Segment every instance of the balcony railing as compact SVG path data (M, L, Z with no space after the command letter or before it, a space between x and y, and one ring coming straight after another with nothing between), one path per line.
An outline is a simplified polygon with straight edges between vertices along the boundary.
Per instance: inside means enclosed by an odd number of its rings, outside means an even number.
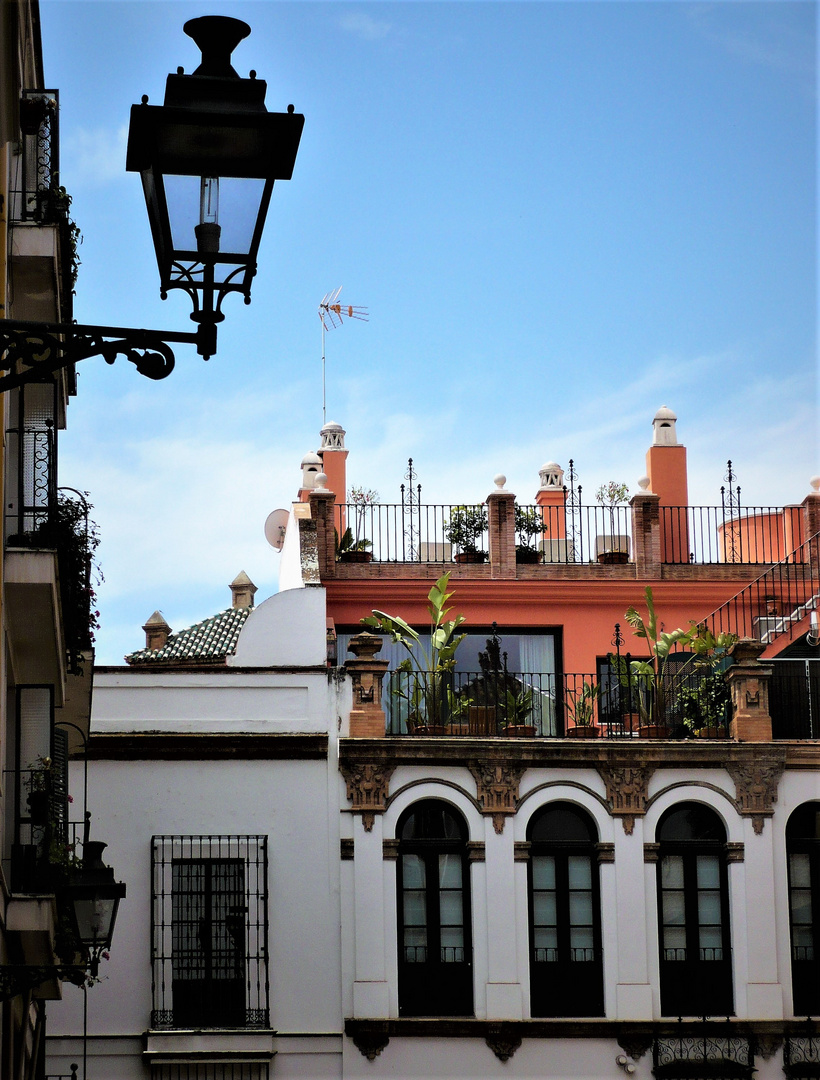
M684 506L660 506L662 561L666 564L738 564L764 564L779 561L790 548L790 538L799 536L799 507L743 507L739 512L731 513L724 507Z
M335 504L335 523L336 535L342 541L338 556L343 562L394 562L473 563L486 561L489 551L486 509L481 505L404 503L367 505ZM577 507L572 515L565 507L517 506L516 548L531 550L538 557L533 561L551 563L578 563L591 561L610 552L623 553L623 557L607 561L628 561L631 545L631 513L629 507L621 506L613 509L597 506Z
M496 671L432 673L392 671L387 678L384 699L388 735L441 735L458 737L631 738L640 736L677 738L694 737L727 738L730 718L729 694L720 671L704 677L688 666L685 671L674 671L655 678L635 677L626 669L622 681L610 670L603 675L574 673L567 674Z
M394 504L336 504L334 508L338 559L343 562L420 563L479 563L488 560L490 548L486 505L424 504L409 502ZM764 565L779 562L801 542L802 512L800 507L742 507L667 506L660 508L659 529L661 563L668 565ZM608 506L568 504L559 506L515 505L515 544L517 561L550 564L620 563L634 560L633 511L629 505Z

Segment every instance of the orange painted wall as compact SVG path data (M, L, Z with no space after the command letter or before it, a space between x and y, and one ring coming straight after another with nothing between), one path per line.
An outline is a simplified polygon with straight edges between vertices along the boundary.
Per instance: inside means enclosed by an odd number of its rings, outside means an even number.
M488 629L495 620L503 637L504 628L550 628L561 632L564 672L591 673L596 671L596 658L613 651L612 639L616 620L627 642L621 650L637 656L649 654L643 639L636 638L623 617L630 604L644 612L644 583L633 581L501 581L451 580L452 612L466 615L465 628ZM427 579L393 580L373 578L361 580L327 581L328 612L337 627L358 625L359 619L375 608L400 616L417 628L429 625L425 598L434 577ZM665 630L688 626L690 618L699 621L737 592L738 582L701 581L695 582L671 581L652 583L656 611Z

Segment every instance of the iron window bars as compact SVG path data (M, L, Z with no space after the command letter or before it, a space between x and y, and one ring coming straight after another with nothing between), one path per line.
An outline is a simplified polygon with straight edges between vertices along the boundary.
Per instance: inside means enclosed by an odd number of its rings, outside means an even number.
M163 835L152 838L152 1028L157 1029L201 1027L210 1028L265 1028L269 1026L267 836Z

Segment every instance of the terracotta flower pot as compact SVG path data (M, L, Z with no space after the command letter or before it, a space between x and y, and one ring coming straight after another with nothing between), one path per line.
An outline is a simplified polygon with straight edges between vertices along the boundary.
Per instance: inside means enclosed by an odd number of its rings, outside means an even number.
M526 548L516 550L516 564L538 564L540 560L540 552L534 549Z
M698 738L709 739L722 739L726 738L726 728L723 726L710 726L699 729L696 734Z
M597 738L600 734L600 730L597 726L591 725L574 726L567 729L566 736L572 738Z
M629 562L629 556L628 552L622 551L603 551L598 554L597 559L600 564L625 564Z
M534 737L536 734L536 727L533 725L508 725L504 730L504 734L511 737Z
M487 553L483 551L474 550L458 552L454 557L455 562L459 564L471 564L484 563L487 558Z
M366 551L350 551L341 553L338 557L338 561L350 563L370 563L372 560L372 552Z
M641 725L639 729L639 735L641 738L660 739L665 739L670 737L670 729L668 725L656 725Z

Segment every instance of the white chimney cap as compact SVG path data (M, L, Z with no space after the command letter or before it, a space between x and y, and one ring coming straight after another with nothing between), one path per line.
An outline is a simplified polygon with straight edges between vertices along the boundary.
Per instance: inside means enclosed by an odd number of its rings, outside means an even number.
M302 458L301 467L304 468L310 465L322 465L322 458L317 454L313 452L309 452Z
M677 421L677 416L668 406L664 405L656 412L654 419L655 421L662 420L668 420Z

